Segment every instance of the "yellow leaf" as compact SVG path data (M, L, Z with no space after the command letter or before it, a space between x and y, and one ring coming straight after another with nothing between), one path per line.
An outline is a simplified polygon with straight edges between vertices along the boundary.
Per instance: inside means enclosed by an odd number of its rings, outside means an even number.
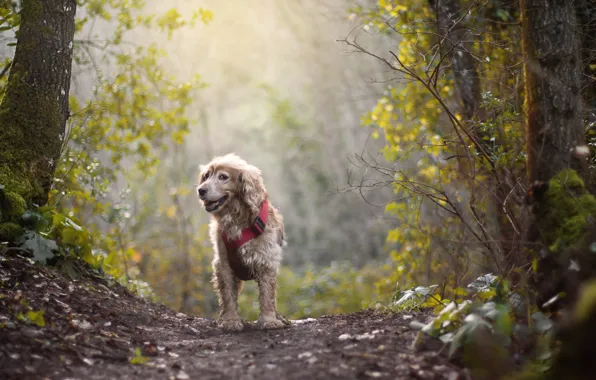
M168 218L173 219L176 215L176 211L177 211L175 206L173 205L171 206L169 206L166 211L166 214Z

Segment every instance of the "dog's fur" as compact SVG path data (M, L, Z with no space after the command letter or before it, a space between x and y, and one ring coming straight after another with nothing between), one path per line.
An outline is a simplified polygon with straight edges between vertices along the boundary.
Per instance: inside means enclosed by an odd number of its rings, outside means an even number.
M240 238L242 229L249 227L259 213L262 202L268 197L259 169L233 154L223 156L215 157L208 165L202 166L197 190L204 208L214 216L210 224L210 236L214 251L213 270L213 284L219 300L220 316L217 324L226 331L239 331L243 329L243 323L237 311L237 299L244 283L236 276L228 263L226 249L222 237L222 230L232 239ZM245 244L237 250L241 260L250 270L258 284L259 290L260 315L257 324L263 329L282 328L286 322L276 311L276 278L282 257L282 249L285 245L283 219L281 214L270 204L267 224L263 233Z

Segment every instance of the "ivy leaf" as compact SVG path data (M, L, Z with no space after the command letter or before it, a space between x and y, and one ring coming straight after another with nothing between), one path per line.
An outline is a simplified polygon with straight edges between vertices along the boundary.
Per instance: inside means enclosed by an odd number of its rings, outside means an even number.
M547 316L540 312L536 312L531 315L531 317L535 323L535 327L538 332L541 333L545 333L553 328L553 322Z
M484 291L489 290L497 283L498 277L492 274L493 273L489 273L479 277L467 286L467 287L477 291Z
M46 261L54 257L54 253L58 251L58 247L55 241L45 238L34 231L29 230L17 240L17 243L20 248L27 250L33 253L33 259L38 262L44 265L48 262Z
M401 292L400 297L397 301L394 302L394 306L403 305L410 301L416 304L416 302L423 303L438 287L438 285L432 285L428 287L419 286L415 288Z
M455 353L469 341L473 339L476 334L480 334L484 331L489 331L492 329L490 324L486 320L480 316L476 314L470 314L464 319L464 323L453 337L452 344L450 348L449 357L453 357Z
M40 213L33 211L27 210L21 217L23 227L35 231L39 231L43 229L48 226L48 223L43 217Z

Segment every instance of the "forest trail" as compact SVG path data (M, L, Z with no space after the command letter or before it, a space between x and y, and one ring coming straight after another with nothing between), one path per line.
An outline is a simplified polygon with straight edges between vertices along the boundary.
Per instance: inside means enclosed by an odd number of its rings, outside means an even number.
M188 316L136 297L121 286L92 277L87 270L77 281L70 281L53 269L41 267L18 255L0 253L0 379L266 379L466 379L466 374L435 351L414 352L411 348L416 333L407 327L413 319L423 321L427 315L420 313L384 313L372 311L294 321L292 325L282 330L260 331L250 322L241 333L225 333L219 330L213 320ZM37 326L41 309L45 326Z

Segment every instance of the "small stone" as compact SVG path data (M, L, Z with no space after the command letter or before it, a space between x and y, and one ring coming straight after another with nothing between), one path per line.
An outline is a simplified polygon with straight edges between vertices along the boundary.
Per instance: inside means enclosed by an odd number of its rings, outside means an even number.
M78 324L78 327L84 330L88 329L92 327L92 324L86 320L84 320Z
M200 335L200 334L199 330L196 329L188 325L185 325L185 328L190 332L196 335Z
M185 380L190 379L189 375L185 372L183 371L179 371L176 377L176 379L181 380Z
M310 352L304 352L298 355L298 359L307 358L309 358L313 356L314 355Z
M5 322L5 327L9 329L16 329L16 324L14 322L8 321L9 322Z
M43 331L38 330L31 328L23 328L21 331L24 335L30 338L35 338L41 335L43 335Z

